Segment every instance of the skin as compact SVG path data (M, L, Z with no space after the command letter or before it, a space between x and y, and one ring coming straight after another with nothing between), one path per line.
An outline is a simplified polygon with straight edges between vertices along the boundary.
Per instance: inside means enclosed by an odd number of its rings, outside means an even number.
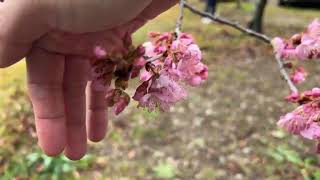
M0 4L0 68L5 68L26 57L27 66L28 92L33 105L36 128L40 146L47 155L56 156L63 152L69 159L76 160L80 159L86 154L87 138L94 142L101 141L105 136L108 123L103 91L95 91L92 87L88 77L89 67L89 61L94 55L93 48L98 45L110 53L123 52L123 40L126 35L134 32L150 20L177 3L177 0L96 0L6 0Z

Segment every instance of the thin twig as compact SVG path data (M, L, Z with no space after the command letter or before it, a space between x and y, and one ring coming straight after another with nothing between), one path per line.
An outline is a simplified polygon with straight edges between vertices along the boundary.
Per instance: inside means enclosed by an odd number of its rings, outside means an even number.
M237 22L234 22L222 17L221 17L199 10L191 5L187 3L184 3L184 7L188 9L192 12L203 17L206 17L214 21L234 28L248 35L256 38L266 43L271 44L271 38L264 34L260 33L257 32L242 26ZM279 66L281 75L282 75L284 79L287 83L289 87L292 92L298 92L298 90L297 88L291 80L290 77L285 69L283 62L281 58L277 56L275 56L275 58Z
M218 22L218 23L230 26L244 33L257 38L261 40L266 43L270 44L271 42L271 38L264 34L259 33L250 29L246 28L242 26L237 22L234 22L222 17L216 16L218 15L213 15L209 13L199 10L191 5L187 3L184 3L184 7L188 9L192 12L203 17L206 17L212 20L213 21Z
M147 59L146 62L149 63L156 61L165 56L162 54L158 54L160 55L157 55L151 58L145 58Z
M180 0L179 13L179 15L176 22L176 27L175 32L177 36L178 39L181 33L182 26L184 17L184 11L185 5L184 7L185 1L186 0ZM160 54L151 58L147 58L146 62L149 63L156 61L163 57L163 54Z
M291 91L297 93L298 91L297 87L294 84L286 71L283 63L281 58L277 55L276 54L275 58L279 66L280 72L282 75L284 79L287 83L288 84Z
M179 13L179 15L177 19L175 32L176 32L177 37L179 37L181 32L182 25L184 17L184 16L185 0L180 0Z

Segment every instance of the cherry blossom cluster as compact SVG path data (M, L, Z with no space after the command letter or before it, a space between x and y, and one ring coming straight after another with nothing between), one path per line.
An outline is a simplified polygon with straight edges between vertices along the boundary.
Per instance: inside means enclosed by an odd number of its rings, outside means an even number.
M285 99L289 101L301 104L295 110L281 117L279 121L278 120L278 125L283 128L289 132L293 134L300 135L305 138L312 140L320 141L320 88L313 88L312 90L306 91L300 94L298 93L293 93ZM316 149L320 152L320 146Z
M134 100L138 101L140 107L145 107L151 110L158 108L165 111L169 109L170 107L186 97L187 93L183 86L186 85L195 86L199 85L208 78L208 67L201 62L202 58L202 54L197 44L195 44L193 39L190 35L183 33L177 39L175 33L150 33L150 42L145 43L146 52L146 56L151 57L156 57L162 54L160 58L148 63L141 75L141 81L144 81L138 88L133 98Z
M141 83L137 88L135 93L132 98L139 103L138 107L146 108L151 111L158 110L167 111L169 108L187 97L187 93L185 87L187 85L194 86L198 86L208 78L208 67L201 62L202 58L202 54L198 45L194 41L192 37L188 34L182 33L177 37L176 33L167 32L165 33L149 33L150 41L144 44L134 48L131 43L127 43L128 49L126 53L114 55L109 55L102 49L96 46L95 53L98 59L92 62L92 78L94 88L98 91L105 91L107 88L106 97L106 105L113 108L114 113L118 116L130 103L131 97L124 91L128 88L129 80L134 79L140 76Z
M276 56L283 60L285 64L284 67L291 70L290 78L293 83L296 84L303 82L308 74L303 67L296 66L300 63L306 60L320 59L320 20L316 19L308 26L305 32L292 36L288 41L280 38L276 38L272 40L272 44L275 50ZM301 93L297 92L293 92L288 96L285 99L290 102L299 104L299 107L279 119L278 125L293 134L302 136L302 137L320 142L320 88L313 88L313 89ZM320 152L320 145L318 145L317 151Z
M272 44L276 52L276 56L285 61L286 61L285 67L292 70L290 75L291 81L295 84L299 84L305 80L307 73L303 67L297 67L297 63L292 63L292 61L297 60L301 62L306 60L319 59L320 57L320 19L316 19L306 28L305 32L293 35L289 40L287 40L277 37L272 40Z
M139 46L136 48L131 45L131 40L126 43L126 52L121 54L114 54L108 55L102 48L98 47L95 48L95 52L97 59L93 60L92 63L91 76L93 88L97 91L101 91L106 92L106 106L111 107L116 115L120 114L128 105L131 99L129 95L125 91L128 87L130 79L133 79L138 77L142 68L143 68L146 63L144 58L145 50L144 46Z
M285 40L277 37L272 40L272 43L277 54L279 56L283 59L295 59L302 60L319 59L320 57L320 21L319 19L315 19L307 28L303 33L293 35L289 40Z

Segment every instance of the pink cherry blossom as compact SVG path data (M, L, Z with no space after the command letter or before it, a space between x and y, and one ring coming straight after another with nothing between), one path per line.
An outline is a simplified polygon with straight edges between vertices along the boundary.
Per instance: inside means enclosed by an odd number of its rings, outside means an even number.
M140 74L140 72L146 64L146 60L142 57L138 58L134 60L131 74L131 78L133 79L139 76Z
M312 100L314 100L320 97L320 88L316 87L311 90L306 91L302 93L302 96L307 97Z
M319 38L320 36L320 21L318 18L314 20L308 27L306 31L306 33L310 35L312 37Z
M146 95L147 94L151 84L152 84L151 78L150 80L143 82L137 89L134 96L133 97L134 100L139 101L143 98L142 97Z
M133 99L134 99L139 102L139 106L142 107L147 108L151 111L155 110L156 108L160 108L161 110L166 111L172 106L178 102L186 97L186 92L182 87L169 77L165 75L161 75L157 78L155 78L145 82L138 88Z
M312 96L316 98L319 97L320 97L320 88L316 87L312 89Z
M271 43L272 43L274 49L277 55L278 56L283 59L295 59L297 55L296 54L295 48L291 46L284 40L278 37L277 37L273 39Z
M320 137L320 128L317 122L320 120L320 100L315 100L300 106L292 112L289 113L284 116L281 117L278 123L279 126L285 129L289 132L293 134L297 134L309 139L314 139Z
M302 41L302 43L298 46L296 48L296 52L297 56L300 60L315 59L320 57L320 40L312 39L307 39L309 40ZM305 36L307 36L306 34Z
M283 128L290 132L291 133L295 134L299 134L301 131L306 129L308 125L306 120L300 115L294 112L290 112L292 113L289 113L284 116L282 116L278 122L278 125Z
M285 100L286 100L290 102L297 103L298 102L300 98L300 94L297 92L291 92L291 94L286 97L285 96Z
M153 73L145 70L141 73L140 78L141 81L146 81L150 79L153 75Z
M157 55L157 53L155 51L155 46L151 43L153 42L147 42L142 45L145 47L145 56L149 57L153 57Z
M113 107L113 111L115 115L119 115L120 113L124 111L124 110L128 105L130 102L130 96L122 90L120 89L109 89L105 97L106 103L108 107Z
M149 68L147 68L141 73L140 78L143 83L139 86L133 98L135 100L139 102L139 106L148 108L150 110L154 110L159 107L162 110L167 110L179 101L186 97L186 92L182 85L183 84L194 86L198 86L208 78L208 67L201 62L202 58L202 54L198 45L195 44L193 38L188 34L182 33L179 39L176 39L173 33L165 33L161 34L157 33L150 33L150 42L144 44L146 51L146 57L153 57L159 54L166 56L149 63Z
M194 44L191 36L183 35L180 39L173 41L171 48L172 54L173 52L173 57L170 56L165 59L165 65L167 72L173 76L178 77L183 81L192 86L197 86L199 85L208 78L208 68L201 62L202 58L202 54L198 45Z
M154 52L157 54L161 54L167 51L167 47L163 45L155 47Z
M104 49L100 46L96 46L94 49L94 53L97 59L102 59L106 57L107 55L107 53L105 49Z
M149 33L150 41L141 46L133 48L131 40L124 43L127 48L127 52L121 55L107 55L99 46L94 50L98 60L92 62L92 80L97 89L104 91L109 88L106 94L106 105L113 108L114 113L117 115L123 111L128 105L130 101L130 97L125 91L129 85L128 80L137 77L140 73L141 84L136 90L135 94L132 98L138 102L140 107L146 108L152 111L158 109L165 111L180 101L186 98L187 94L184 85L198 86L208 78L208 67L201 62L202 58L202 54L198 45L194 41L190 34L182 33L178 39L174 33L168 32L164 33Z
M316 19L310 24L304 33L293 35L289 40L285 40L277 37L272 40L272 44L276 53L280 58L287 59L295 59L304 60L315 59L320 58L320 23L319 19Z
M91 69L91 77L93 88L97 91L105 91L110 86L113 76L113 72L114 72L116 68L116 64L115 64L111 62L101 61L100 60L96 62L96 63Z
M119 115L122 111L123 112L130 102L130 95L129 97L126 93L125 95L120 96L118 100L114 105L113 107L113 111L115 115Z
M320 140L320 127L318 123L316 122L312 122L309 126L309 127L305 129L300 132L301 136L302 136L307 139L314 140Z
M307 74L305 70L303 69L305 68L300 67L296 69L290 76L291 79L294 84L299 84L305 81Z

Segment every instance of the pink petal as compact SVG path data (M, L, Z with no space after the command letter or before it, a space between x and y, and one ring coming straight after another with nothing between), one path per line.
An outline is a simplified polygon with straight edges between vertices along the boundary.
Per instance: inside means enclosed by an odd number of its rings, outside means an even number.
M305 138L312 140L319 140L320 136L320 128L318 124L316 123L311 123L311 125L307 128L304 130L300 132L301 136L303 136Z
M95 55L98 59L102 59L106 57L107 55L107 53L105 49L100 46L96 46L94 49L94 53Z
M143 71L140 76L140 80L143 81L147 81L154 75L152 73L147 71Z
M130 102L130 97L128 96L123 96L121 97L120 97L119 101L115 103L114 108L113 106L113 110L115 114L115 115L119 115L120 113L124 111L124 110L128 105Z

